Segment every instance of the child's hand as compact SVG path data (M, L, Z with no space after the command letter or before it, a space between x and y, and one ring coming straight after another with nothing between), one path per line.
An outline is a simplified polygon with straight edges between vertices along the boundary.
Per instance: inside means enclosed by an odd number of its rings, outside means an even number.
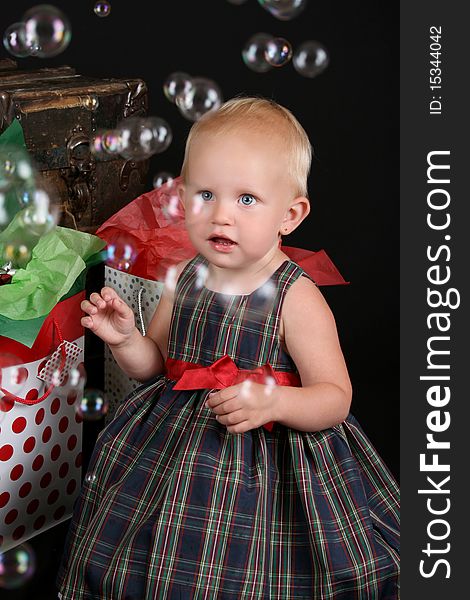
M242 433L261 426L275 419L274 414L278 396L278 389L271 385L264 385L247 380L241 383L210 394L207 399L206 405L213 410L219 423L227 426L227 430L231 433Z
M81 318L81 324L92 331L102 339L106 343L113 346L120 345L126 342L131 336L135 328L135 321L132 309L122 300L112 288L104 287L100 293L92 293L89 299L81 302L81 309L88 315Z

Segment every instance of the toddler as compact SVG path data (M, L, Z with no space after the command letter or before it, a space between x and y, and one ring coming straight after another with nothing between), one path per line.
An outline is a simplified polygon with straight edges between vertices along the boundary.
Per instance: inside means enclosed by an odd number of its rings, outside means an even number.
M198 255L176 266L176 285L167 284L145 337L136 329L132 310L108 287L83 302L83 325L106 341L123 371L145 383L128 397L97 441L69 531L59 579L62 600L239 599L373 600L398 598L398 488L392 476L349 411L352 391L333 316L316 283L281 251L279 239L295 230L308 215L307 181L311 160L311 146L304 130L288 109L263 98L234 98L193 124L187 141L179 193L185 208L187 230Z

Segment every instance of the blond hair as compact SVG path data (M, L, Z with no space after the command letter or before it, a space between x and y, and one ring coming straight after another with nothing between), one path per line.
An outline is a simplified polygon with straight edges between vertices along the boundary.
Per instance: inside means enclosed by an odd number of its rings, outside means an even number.
M235 97L224 103L219 109L207 112L196 122L192 126L187 138L181 176L185 179L191 145L196 137L205 132L223 134L236 129L241 126L256 132L260 132L265 136L277 137L281 140L286 156L286 174L292 178L296 191L296 196L307 196L307 180L310 169L312 157L312 148L308 137L305 131L298 121L288 109L269 99L254 97Z

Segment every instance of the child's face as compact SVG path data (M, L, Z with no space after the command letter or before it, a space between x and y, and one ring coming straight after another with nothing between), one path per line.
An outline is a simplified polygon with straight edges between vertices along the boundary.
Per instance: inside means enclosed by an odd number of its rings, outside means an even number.
M295 190L291 179L288 175L280 140L266 138L261 134L245 130L217 136L204 132L191 144L186 179L182 194L186 209L186 223L190 238L197 251L207 258L209 262L220 267L242 268L271 256L278 246L279 236L295 197Z

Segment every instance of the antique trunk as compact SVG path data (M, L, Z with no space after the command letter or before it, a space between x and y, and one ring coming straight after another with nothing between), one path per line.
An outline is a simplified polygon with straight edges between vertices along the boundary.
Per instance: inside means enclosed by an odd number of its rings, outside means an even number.
M76 74L74 69L68 66L24 71L18 70L15 62L7 59L0 61L0 134L16 118L21 123L27 148L48 187L57 193L57 201L62 209L60 225L94 233L98 226L128 202L145 191L145 178L148 168L148 161L127 160L115 155L109 155L98 160L90 151L89 142L94 133L102 129L112 129L120 122L130 116L145 116L147 112L147 87L144 81L137 79L97 79Z

